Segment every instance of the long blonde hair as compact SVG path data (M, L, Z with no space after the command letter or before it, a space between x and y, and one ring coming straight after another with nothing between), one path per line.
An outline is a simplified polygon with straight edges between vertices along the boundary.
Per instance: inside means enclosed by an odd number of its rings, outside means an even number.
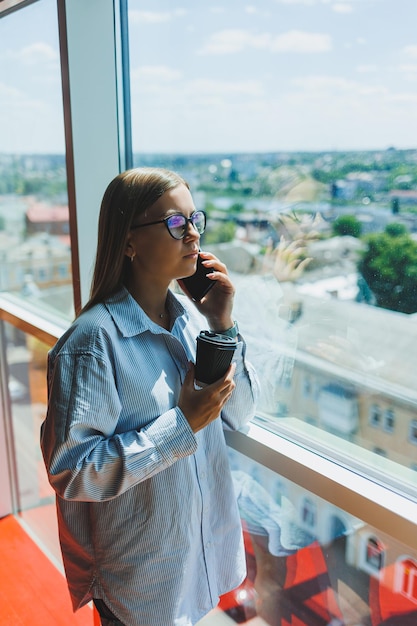
M134 221L150 207L167 191L183 184L189 188L188 184L181 176L174 172L163 168L142 167L128 170L115 177L108 186L104 194L101 205L98 228L98 239L94 271L91 287L89 300L80 313L88 309L112 295L125 283L131 270L129 260L125 253L127 236Z

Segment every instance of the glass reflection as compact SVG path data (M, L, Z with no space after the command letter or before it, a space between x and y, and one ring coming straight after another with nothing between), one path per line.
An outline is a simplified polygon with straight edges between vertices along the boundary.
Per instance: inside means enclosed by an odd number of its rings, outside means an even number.
M180 171L189 181L198 204L208 215L207 229L201 244L225 261L237 284L236 317L264 385L258 416L266 427L392 482L415 496L417 459L415 373L417 353L409 348L416 338L417 246L415 241L417 194L417 150L405 137L392 146L387 118L384 123L377 115L382 102L372 100L376 81L381 94L398 93L390 75L373 62L376 49L395 66L399 50L412 52L392 37L394 22L402 33L409 28L390 0L382 0L369 11L365 2L344 7L343 32L361 57L355 85L348 70L352 62L351 46L329 46L324 54L304 46L304 21L307 15L322 33L323 24L332 41L340 43L340 23L335 4L309 2L301 12L295 2L259 2L256 8L220 3L217 7L185 1L181 11L169 11L162 0L153 3L151 12L143 0L129 0L134 165L164 166ZM383 99L393 118L399 120L400 101ZM346 107L346 85L359 90L354 106ZM373 45L363 46L362 27L373 34ZM290 48L278 50L266 42L286 40ZM417 5L407 1L408 16L415 15ZM414 101L406 80L403 86L409 102ZM358 132L345 134L353 122ZM302 38L296 43L291 39L296 32Z
M241 587L221 599L220 608L237 623L266 624L272 626L349 626L410 626L417 621L417 554L406 546L286 480L234 450L230 450L230 460L242 519L247 559L247 577Z
M46 415L47 390L46 383L46 359L48 346L34 337L25 333L10 325L5 323L7 370L13 434L14 456L17 479L17 505L19 513L29 526L31 530L56 559L60 560L60 554L57 535L55 503L54 493L49 484L42 459L39 445L40 427Z
M72 290L72 278L63 117L56 3L51 0L43 0L0 18L0 39L1 43L0 68L1 113L0 118L0 290L29 297L38 307L54 309L67 316L69 320L73 317Z

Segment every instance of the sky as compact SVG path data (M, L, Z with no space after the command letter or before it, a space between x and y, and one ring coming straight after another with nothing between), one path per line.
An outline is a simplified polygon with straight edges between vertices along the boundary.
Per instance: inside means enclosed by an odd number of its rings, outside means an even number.
M411 0L199 0L129 0L129 22L133 144L134 152L175 153L356 150L417 147L417 0ZM64 143L56 14L54 0L40 0L23 10L0 19L0 152L64 152Z

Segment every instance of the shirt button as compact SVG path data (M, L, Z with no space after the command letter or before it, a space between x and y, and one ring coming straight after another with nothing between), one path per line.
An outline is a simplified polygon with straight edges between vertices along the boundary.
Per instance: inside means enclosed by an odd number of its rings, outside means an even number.
M210 542L209 540L206 544L206 548L209 548L207 549L211 548L212 544L211 540Z

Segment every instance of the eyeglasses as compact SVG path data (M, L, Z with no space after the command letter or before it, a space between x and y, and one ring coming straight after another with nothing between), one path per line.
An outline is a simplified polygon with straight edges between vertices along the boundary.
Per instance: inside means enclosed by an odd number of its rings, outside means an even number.
M148 223L135 225L130 228L132 230L161 223L164 223L170 235L175 239L179 240L184 238L186 234L188 223L191 223L198 233L201 234L204 232L206 225L206 215L204 211L195 211L189 219L181 213L173 214L161 220Z

